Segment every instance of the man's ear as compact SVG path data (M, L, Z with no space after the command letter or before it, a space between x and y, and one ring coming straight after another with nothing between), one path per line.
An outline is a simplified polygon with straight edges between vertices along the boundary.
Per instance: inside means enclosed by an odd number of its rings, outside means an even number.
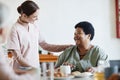
M88 34L88 39L92 38L91 37L91 34Z

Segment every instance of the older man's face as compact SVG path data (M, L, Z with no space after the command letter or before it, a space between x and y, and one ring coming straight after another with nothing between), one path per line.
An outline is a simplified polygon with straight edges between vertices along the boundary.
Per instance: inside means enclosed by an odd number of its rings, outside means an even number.
M75 31L74 35L74 39L77 46L78 45L79 46L84 44L84 42L85 44L88 39L88 36L84 33L82 28L76 28Z

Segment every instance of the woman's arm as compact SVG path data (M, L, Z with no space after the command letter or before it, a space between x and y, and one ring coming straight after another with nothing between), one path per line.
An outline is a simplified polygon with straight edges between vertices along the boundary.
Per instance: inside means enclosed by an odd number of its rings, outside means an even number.
M14 60L17 60L20 65L24 67L31 67L28 63L23 57L19 50L8 49L9 52L11 52L14 58Z
M38 44L44 49L52 52L58 52L62 51L71 46L73 45L60 45L48 44L47 42L43 41Z
M13 26L11 30L10 35L8 40L7 47L8 51L10 51L12 53L13 57L13 59L18 61L18 64L19 62L21 66L30 66L27 61L23 58L23 54L22 56L20 49L21 50L20 46L21 46L20 40L19 33L17 30L16 26Z

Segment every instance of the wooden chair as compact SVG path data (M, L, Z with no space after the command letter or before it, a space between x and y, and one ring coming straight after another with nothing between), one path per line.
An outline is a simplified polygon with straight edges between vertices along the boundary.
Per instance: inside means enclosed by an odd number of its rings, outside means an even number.
M50 70L51 73L55 73L54 72L54 63L57 61L58 57L59 56L55 56L51 54L41 54L39 55L39 59L41 66L40 64L41 68L41 72L43 77L46 78L47 74L46 75L47 70ZM52 75L53 74L51 74L51 75ZM46 80L46 79L45 78L45 80Z
M56 62L58 58L58 56L55 56L51 54L39 54L39 61L42 62ZM12 58L12 53L10 52L8 52L8 57L11 58Z
M58 58L58 56L55 56L51 54L39 54L39 61L42 62L56 62Z

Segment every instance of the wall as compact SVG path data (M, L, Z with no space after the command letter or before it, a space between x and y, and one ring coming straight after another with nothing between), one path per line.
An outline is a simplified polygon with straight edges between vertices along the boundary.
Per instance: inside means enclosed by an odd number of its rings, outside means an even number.
M92 42L93 44L101 46L109 56L109 59L120 59L120 55L119 57L120 51L120 39L116 38L116 34L115 13L115 0L40 0L38 1L40 8L40 25L42 35L45 37L46 41L50 43L63 44L74 44L73 36L74 32L74 25L79 22L81 21L85 21L86 20L92 23L95 28L95 36L93 41ZM6 0L3 2L8 3L9 1L9 7L10 5L11 12L14 17L11 17L11 23L12 23L17 19L18 15L16 11L16 7L24 0L14 0L8 1Z

